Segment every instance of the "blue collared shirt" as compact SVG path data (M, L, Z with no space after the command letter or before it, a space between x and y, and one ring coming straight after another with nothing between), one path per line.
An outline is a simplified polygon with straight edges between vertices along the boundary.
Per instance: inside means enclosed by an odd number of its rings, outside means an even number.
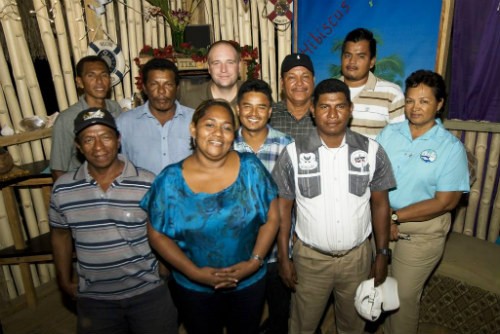
M194 110L182 105L176 100L176 109L175 114L171 120L162 125L152 114L149 109L149 101L143 105L124 113L117 119L117 123L121 136L121 149L123 154L135 165L151 171L155 174L159 174L162 169L168 165L178 162L191 154L189 125L191 123Z

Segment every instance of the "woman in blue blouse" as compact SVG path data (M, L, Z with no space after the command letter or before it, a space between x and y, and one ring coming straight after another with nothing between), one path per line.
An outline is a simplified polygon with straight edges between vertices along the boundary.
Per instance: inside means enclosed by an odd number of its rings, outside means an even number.
M208 100L200 105L194 113L190 128L195 153L179 163L167 166L156 178L151 188L140 204L150 214L149 237L152 245L162 257L172 265L176 299L181 319L189 333L222 333L224 326L229 333L257 333L264 301L266 267L264 259L276 235L278 228L277 188L271 176L255 155L232 151L235 129L235 119L229 103L221 100Z
M417 334L420 299L424 284L442 256L446 238L451 222L450 211L456 207L463 193L469 191L469 178L466 152L461 142L444 128L438 117L443 109L446 96L444 79L438 74L431 71L420 70L411 74L406 80L405 103L406 121L389 125L378 135L377 140L385 149L391 161L398 186L388 193L392 210L391 221L391 245L393 249L392 263L390 268L393 277L397 278L400 301L400 309L389 316L384 325L384 333L390 334L401 333L410 334Z

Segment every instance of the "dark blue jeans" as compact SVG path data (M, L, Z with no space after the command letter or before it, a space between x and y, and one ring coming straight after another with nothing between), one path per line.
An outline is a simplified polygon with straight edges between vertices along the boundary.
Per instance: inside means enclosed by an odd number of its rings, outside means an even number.
M78 298L77 303L77 312L78 316L77 325L79 334L149 334L163 334L178 333L177 315L177 311L174 305L167 285L164 284L160 286L140 295L121 300L100 300L88 298Z
M174 295L179 312L180 318L189 334L222 334L225 326L228 334L253 334L257 333L262 315L264 303L266 281L264 278L254 284L241 290L225 291L217 291L213 293L204 293L186 289L175 283Z

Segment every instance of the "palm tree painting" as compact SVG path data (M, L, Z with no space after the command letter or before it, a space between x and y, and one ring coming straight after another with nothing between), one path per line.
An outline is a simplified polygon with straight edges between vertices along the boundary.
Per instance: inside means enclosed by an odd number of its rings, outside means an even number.
M394 54L389 56L381 58L377 58L374 74L383 79L397 84L402 87L404 79L405 71L404 61L398 54ZM342 48L343 40L337 39L332 42L331 53L337 56L337 59L340 59ZM341 74L341 65L336 63L329 65L329 73L330 77L335 78L339 77ZM383 45L383 40L380 35L374 33L374 36L377 41L377 47Z

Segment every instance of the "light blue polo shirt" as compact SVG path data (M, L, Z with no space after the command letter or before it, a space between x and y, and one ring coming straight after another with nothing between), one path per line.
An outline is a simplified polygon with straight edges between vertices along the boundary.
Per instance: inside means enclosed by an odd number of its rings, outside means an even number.
M413 140L410 132L408 120L400 123L390 124L377 136L376 140L382 145L389 157L397 183L397 188L390 191L389 196L391 207L396 210L421 201L434 198L436 192L459 191L466 192L470 190L467 158L465 149L460 140L444 128L441 121L437 119L436 125L423 135Z

